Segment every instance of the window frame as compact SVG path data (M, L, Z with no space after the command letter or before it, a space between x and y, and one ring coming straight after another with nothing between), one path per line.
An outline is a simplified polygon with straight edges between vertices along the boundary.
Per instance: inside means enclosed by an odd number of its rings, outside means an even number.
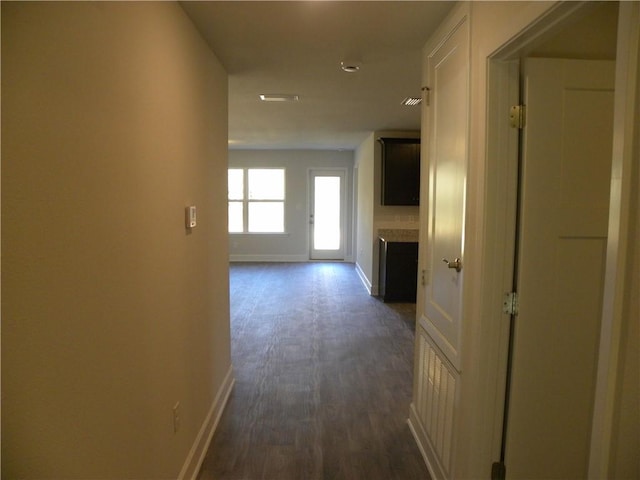
M242 231L229 232L229 217L227 223L228 234L233 235L281 235L286 234L286 168L282 167L236 167L228 166L228 175L230 170L238 170L242 171L242 199L233 199L229 198L229 190L227 198L228 210L231 203L240 203L242 206ZM283 177L283 184L282 199L253 199L249 198L249 172L252 170L273 170L282 171ZM282 231L249 231L249 207L251 203L256 204L274 203L282 205Z

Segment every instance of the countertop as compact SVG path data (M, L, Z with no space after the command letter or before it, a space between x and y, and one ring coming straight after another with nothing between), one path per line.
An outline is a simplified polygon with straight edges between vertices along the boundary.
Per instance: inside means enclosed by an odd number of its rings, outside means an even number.
M405 243L418 242L419 240L419 230L415 229L379 229L378 232L378 237L382 240L386 242L401 242Z

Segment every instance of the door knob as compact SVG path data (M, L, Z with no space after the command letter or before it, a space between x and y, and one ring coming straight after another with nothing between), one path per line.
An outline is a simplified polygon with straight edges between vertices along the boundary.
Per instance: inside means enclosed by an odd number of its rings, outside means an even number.
M461 258L456 258L452 261L447 260L449 259L443 258L442 261L446 264L448 268L457 270L456 271L456 272L460 272L462 268Z

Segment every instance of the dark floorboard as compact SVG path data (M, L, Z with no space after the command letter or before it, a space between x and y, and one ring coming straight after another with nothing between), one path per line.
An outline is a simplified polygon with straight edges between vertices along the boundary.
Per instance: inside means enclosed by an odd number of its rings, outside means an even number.
M293 263L289 264L233 264L230 269L232 357L236 382L201 469L199 480L313 479L386 480L429 479L428 472L406 422L411 398L415 304L386 304L368 295L351 264L339 263Z

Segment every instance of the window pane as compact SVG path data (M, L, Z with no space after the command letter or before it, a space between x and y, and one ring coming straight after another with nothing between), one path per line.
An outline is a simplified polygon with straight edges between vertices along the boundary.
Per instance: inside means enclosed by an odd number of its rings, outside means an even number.
M285 173L284 169L248 169L248 187L249 193L248 198L254 200L284 200L285 186Z
M228 202L228 232L233 233L243 233L243 202Z
M228 200L242 200L244 192L243 169L228 169Z
M281 233L284 232L284 202L249 202L249 207L248 231L254 233L260 232L263 233L277 232Z

